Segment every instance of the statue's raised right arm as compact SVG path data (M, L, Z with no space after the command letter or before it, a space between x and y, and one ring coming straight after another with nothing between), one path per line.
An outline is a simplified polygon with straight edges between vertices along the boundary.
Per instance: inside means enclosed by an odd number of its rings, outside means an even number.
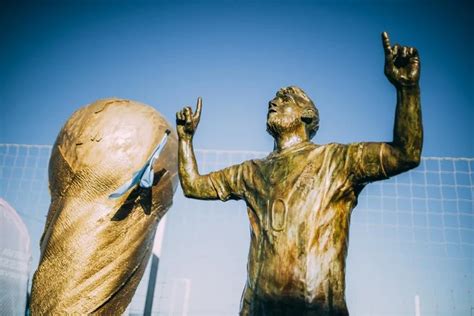
M202 100L199 96L197 103L195 114L189 106L176 113L176 121L178 137L178 159L179 163L178 166L179 176L184 195L188 197L203 199L218 199L218 195L212 184L208 175L200 175L198 169L193 147L193 137L199 123L202 109Z
M377 180L395 175L416 167L420 164L423 138L423 133L420 102L420 90L419 86L420 68L420 62L418 52L416 48L397 45L391 46L387 32L382 32L382 40L385 56L385 63L384 72L389 81L395 86L397 93L397 101L394 126L393 138L392 142L382 143L364 143L364 152L361 158L361 165L367 165L370 160L375 164L376 161L381 164L383 175L379 172L373 172L359 173L360 177L357 181L362 182Z

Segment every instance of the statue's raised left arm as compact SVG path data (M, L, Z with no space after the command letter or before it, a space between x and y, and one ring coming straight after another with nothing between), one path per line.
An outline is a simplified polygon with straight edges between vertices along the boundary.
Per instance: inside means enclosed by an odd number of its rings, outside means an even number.
M420 90L419 86L420 68L420 62L418 52L416 48L397 45L391 46L387 33L382 34L382 39L385 56L385 74L389 81L395 86L397 93L397 101L393 137L392 142L382 143L364 143L363 154L361 154L360 164L365 164L370 161L374 162L377 161L380 165L380 172L376 173L366 172L359 172L359 182L364 182L377 180L396 175L420 165L423 137L423 133L420 102Z

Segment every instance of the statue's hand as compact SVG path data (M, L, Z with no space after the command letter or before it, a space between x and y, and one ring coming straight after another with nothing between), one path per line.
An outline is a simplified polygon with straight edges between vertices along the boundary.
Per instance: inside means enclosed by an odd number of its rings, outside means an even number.
M185 107L180 111L176 113L176 121L178 137L181 139L188 140L192 139L195 132L199 123L201 114L202 106L202 99L200 96L197 101L196 112L193 114L191 107Z
M404 87L415 86L418 84L420 73L420 62L417 49L412 47L401 46L397 44L393 46L390 45L390 41L387 32L382 32L382 39L385 55L385 66L384 71L389 81L397 87Z

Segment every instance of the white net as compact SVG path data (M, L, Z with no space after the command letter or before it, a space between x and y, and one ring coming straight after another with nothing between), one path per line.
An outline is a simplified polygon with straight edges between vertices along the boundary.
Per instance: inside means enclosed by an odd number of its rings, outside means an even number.
M474 191L474 159L424 157L420 166L414 170L388 180L368 185L359 197L359 203L352 216L350 243L347 267L347 287L346 294L351 315L413 315L417 311L422 315L470 315L474 305ZM241 293L246 277L246 259L249 241L248 224L244 203L186 200L178 190L168 217L154 294L152 313L156 315L233 315L237 313ZM47 184L47 169L51 146L0 144L0 196L15 208L26 223L32 239L33 261L32 268L36 267L39 256L39 241L49 203ZM265 156L260 152L197 150L197 159L202 172L215 170L250 159ZM130 314L143 314L150 266L129 309Z

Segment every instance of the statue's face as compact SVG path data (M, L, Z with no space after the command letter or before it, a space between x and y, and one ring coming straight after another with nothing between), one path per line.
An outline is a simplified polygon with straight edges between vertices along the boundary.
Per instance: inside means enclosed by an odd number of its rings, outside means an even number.
M304 124L301 119L302 115L302 110L295 100L294 96L290 94L282 94L278 93L276 97L269 102L267 118L267 130L272 136L276 137L280 135L285 132L290 132L294 130L300 124Z

